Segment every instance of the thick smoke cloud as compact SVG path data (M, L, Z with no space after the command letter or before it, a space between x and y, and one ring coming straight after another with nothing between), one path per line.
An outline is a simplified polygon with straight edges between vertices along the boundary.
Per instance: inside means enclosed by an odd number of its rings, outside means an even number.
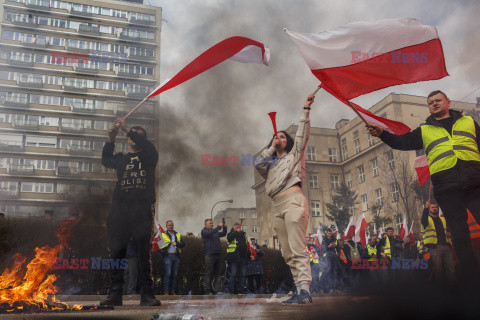
M355 99L357 103L368 108L391 92L424 95L437 88L445 89L453 99L459 99L479 86L477 69L480 59L476 53L478 45L474 40L479 26L477 19L479 5L474 1L436 1L433 7L432 1L340 1L256 0L236 1L214 0L210 1L174 0L158 1L150 0L151 4L163 7L163 18L167 20L162 29L161 80L171 77L190 61L212 45L230 36L239 35L249 37L262 42L270 48L272 56L270 66L244 64L230 61L221 64L192 80L161 95L160 175L159 179L160 201L159 219L163 222L170 218L176 221L177 230L198 232L203 225L203 219L210 215L211 206L219 200L234 199L233 207L255 207L254 193L250 188L253 184L253 169L249 167L205 167L201 165L201 154L228 155L254 154L264 147L273 131L267 112L277 111L277 125L280 130L299 121L301 107L306 96L314 90L318 83L284 32L283 28L301 32L316 32L326 30L352 21L372 19L410 17L419 19L422 23L437 26L443 43L450 77L441 80L389 88ZM353 118L354 114L325 93L319 93L312 111L312 126L331 127L342 118ZM473 94L466 101L475 101ZM216 210L226 207L219 204Z

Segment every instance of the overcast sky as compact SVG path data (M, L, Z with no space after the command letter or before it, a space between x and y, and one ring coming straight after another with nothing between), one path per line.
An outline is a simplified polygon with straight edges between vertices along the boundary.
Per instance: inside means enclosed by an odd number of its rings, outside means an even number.
M313 33L327 30L353 21L388 18L417 18L422 24L436 26L443 45L449 77L439 80L387 88L355 99L356 103L368 108L392 92L424 96L434 89L444 90L453 100L460 100L480 86L480 45L478 33L480 29L480 4L476 1L429 1L273 0L147 0L146 3L164 8L161 36L161 81L170 78L197 56L216 43L231 36L245 36L261 42L270 48L271 54L270 66L227 61L182 85L161 94L161 140L158 183L160 211L158 216L162 224L168 219L173 219L178 232L193 231L196 235L203 226L203 220L209 216L213 204L221 200L234 199L234 204L217 204L215 211L227 207L254 207L253 167L202 167L201 154L240 156L244 154L254 154L266 145L273 131L267 112L277 111L277 125L280 130L298 122L303 101L319 84L285 33L283 28L298 32ZM324 92L318 94L311 113L311 126L332 128L340 118L354 118L354 113ZM480 89L462 101L475 102L475 97L480 95Z

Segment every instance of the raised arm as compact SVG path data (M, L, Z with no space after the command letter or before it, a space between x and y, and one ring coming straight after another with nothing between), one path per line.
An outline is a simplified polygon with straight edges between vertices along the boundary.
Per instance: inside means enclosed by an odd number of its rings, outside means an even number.
M103 148L102 155L102 165L108 168L117 169L117 168L118 160L117 162L118 155L114 155L114 149L115 145L114 145L116 137L120 128L113 124L109 127L108 132L108 139Z
M314 101L315 95L309 95L306 100L303 107L302 117L301 117L297 131L295 137L293 151L295 155L295 160L298 161L301 157L306 147L309 138L310 130L310 121L309 114L311 106Z

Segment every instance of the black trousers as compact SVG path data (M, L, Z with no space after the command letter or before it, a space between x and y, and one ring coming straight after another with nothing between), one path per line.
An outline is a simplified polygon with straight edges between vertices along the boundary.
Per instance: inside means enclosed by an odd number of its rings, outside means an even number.
M446 192L439 194L435 194L435 198L443 212L449 229L452 234L454 247L459 261L458 272L459 280L469 281L473 279L477 279L479 268L472 249L469 230L467 222L467 208L472 214L476 221L480 221L480 186L472 189L462 189Z
M151 262L150 258L153 220L153 212L151 204L128 201L119 202L113 203L111 212L107 219L107 223L108 245L111 259L124 259L126 254L127 245L130 238L133 238L133 241L136 246L138 255L138 265L139 285L142 290L151 290L153 283L151 276ZM110 269L110 291L115 292L122 293L123 279L123 270L119 269Z
M221 268L222 264L221 261L221 254L212 254L208 255L205 255L205 273L203 286L206 293L211 292L215 292L219 288L219 284L221 275Z

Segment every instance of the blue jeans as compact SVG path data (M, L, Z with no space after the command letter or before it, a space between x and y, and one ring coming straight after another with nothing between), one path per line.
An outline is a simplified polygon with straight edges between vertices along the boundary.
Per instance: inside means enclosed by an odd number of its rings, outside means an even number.
M245 290L246 268L247 263L247 259L245 258L241 258L237 261L234 261L229 263L230 269L229 288L229 292L234 294L235 288L235 284L237 284L236 289L241 292Z
M163 257L165 275L164 276L164 293L169 293L167 292L173 293L175 289L176 280L179 264L180 258L176 255L172 255L168 254Z

